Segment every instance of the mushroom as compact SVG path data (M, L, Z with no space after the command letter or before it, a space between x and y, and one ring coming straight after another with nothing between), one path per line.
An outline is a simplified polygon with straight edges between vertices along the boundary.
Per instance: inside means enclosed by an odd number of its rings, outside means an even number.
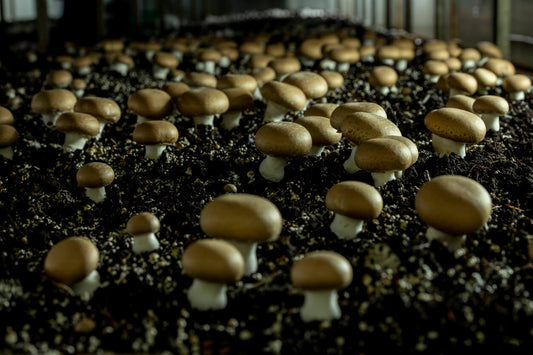
M476 44L476 49L480 52L482 57L482 61L487 59L490 58L502 58L503 54L500 48L495 44L491 42L487 41L481 41Z
M366 63L370 63L374 62L374 60L376 53L376 49L374 45L364 45L359 49L360 55L360 59L361 61Z
M246 64L254 54L263 54L264 52L264 45L253 40L246 40L240 44L239 48L240 56L242 57L241 62L242 64Z
M333 145L339 142L342 138L342 134L337 132L337 130L331 126L329 117L320 116L305 116L297 119L295 123L302 125L308 130L312 138L312 147L308 154L316 156L321 156L325 146Z
M337 104L331 103L319 103L309 106L304 112L304 116L320 116L330 118L333 112L338 106Z
M462 68L466 70L468 69L475 68L480 60L481 60L481 53L475 48L464 48L461 52L459 59L460 59L462 64Z
M132 249L135 254L139 254L145 252L150 252L159 248L160 245L155 233L159 232L160 228L160 221L155 215L149 212L143 212L133 215L128 221L126 227L128 233L133 236Z
M387 118L387 115L384 109L379 105L375 103L369 102L348 102L340 105L333 111L330 118L331 122L331 125L339 131L341 130L341 126L344 119L349 115L356 112L366 112L375 114L384 118Z
M187 292L187 296L192 308L200 310L217 310L225 308L227 304L226 284L238 281L242 278L244 269L244 263L243 258L238 250L232 245L222 240L208 239L202 239L194 242L188 245L183 254L182 259L182 265L184 273L193 278L193 282Z
M242 118L242 114L244 110L254 107L254 100L251 92L244 89L240 87L231 88L223 89L224 94L228 97L229 105L227 112L222 115L221 127L227 130L231 130L239 126L240 120Z
M202 48L196 52L196 70L201 72L205 72L212 75L215 75L216 64L218 64L222 57L221 53L218 50L210 48Z
M286 50L285 46L283 42L274 42L276 43L271 43L266 45L265 49L265 53L271 55L275 57L282 57L286 55Z
M509 61L505 59L499 58L490 58L484 63L482 67L491 71L496 74L498 78L496 85L500 85L503 83L504 79L510 76L515 75L516 70L513 64Z
M154 120L152 121L148 121L138 124L133 131L133 140L138 144L145 145L145 158L153 159L157 161L165 150L167 146L175 144L178 140L179 134L178 130L175 125L167 121L159 120Z
M217 78L212 75L207 73L193 72L186 72L183 82L188 85L192 89L202 87L206 87L217 88Z
M52 87L57 88L65 88L69 86L73 79L72 75L69 71L65 70L56 70L49 73L46 78L46 84Z
M432 142L434 150L441 156L454 153L464 158L466 154L466 143L478 143L485 137L486 129L484 122L480 117L473 113L459 109L446 107L434 110L427 114L424 120L425 125L432 133Z
M311 100L316 99L322 97L327 93L328 89L328 85L325 79L320 75L316 73L308 71L299 71L290 74L285 77L283 81L284 83L292 85L300 89L305 95L307 99L306 102L306 108Z
M482 119L485 124L487 131L492 130L496 132L500 130L499 116L504 115L509 111L509 105L507 101L503 98L498 96L490 95L486 95L480 97L476 99L473 105L473 110L478 114L480 114Z
M118 55L114 57L110 66L110 69L122 75L122 76L126 76L130 70L131 70L135 67L135 63L132 57L128 55L124 54L118 54Z
M444 62L435 60L427 60L424 64L422 71L426 79L433 83L437 83L440 77L448 73L449 72L449 68Z
M399 135L387 135L382 138L386 138L396 140L406 145L406 146L409 150L411 157L411 161L408 166L409 167L413 165L413 164L417 162L419 156L418 147L413 141L406 137ZM396 180L397 179L402 178L404 170L398 170L394 172Z
M244 275L249 275L257 271L257 264L256 249L258 243L276 240L280 235L282 228L282 217L277 207L264 197L243 193L222 194L205 205L200 214L200 226L203 232L214 238L223 239L229 242L237 248L243 257L244 261Z
M277 81L271 81L264 84L260 89L263 99L266 103L266 107L263 122L280 122L288 112L294 112L304 109L307 101L305 93L299 88L289 84Z
M79 78L75 78L72 82L71 81L70 88L73 92L77 98L79 98L83 96L85 92L87 85L84 79Z
M335 62L337 71L343 73L347 73L351 65L359 61L360 57L358 50L355 48L344 47L333 49L327 52L327 57L331 60Z
M52 89L38 92L33 97L31 103L31 111L40 115L44 125L51 126L55 125L57 119L61 113L72 111L77 100L76 96L70 91L63 89Z
M275 79L276 75L274 70L269 67L262 67L264 68L259 68L252 70L252 76L256 79L257 83L257 87L253 94L255 100L264 101L261 93L261 89L264 84Z
M269 66L268 66L271 61L275 59L275 57L271 55L265 54L252 54L249 59L247 63L247 67L253 71L254 70L267 67L271 69L274 74L274 78L272 79L273 81L276 77L276 73L274 69Z
M511 99L519 101L524 100L526 91L530 90L532 84L531 80L528 76L521 74L516 74L508 77L504 80L503 85L503 89L509 94Z
M89 114L97 118L99 122L99 131L95 139L99 139L106 124L117 123L121 116L121 110L118 104L112 99L100 97L94 97L86 97L79 99L74 107L74 111Z
M474 76L478 83L478 88L477 92L481 94L485 94L488 88L492 88L495 87L498 81L498 77L491 71L487 69L483 68L476 68L473 73L473 77Z
M100 287L100 276L97 270L99 259L99 252L96 246L88 239L80 237L69 237L53 245L48 252L44 261L44 270L47 276L55 283L61 285L65 285L71 288L75 294L88 298Z
M219 48L219 50L221 57L219 63L218 63L221 68L228 68L232 63L237 61L239 57L239 52L237 48L233 48L228 47L224 48Z
M79 112L65 112L58 117L56 124L56 130L65 134L63 149L66 152L72 152L76 150L83 150L87 142L90 138L94 138L98 135L100 127L98 119L91 115Z
M288 75L301 70L301 63L297 58L293 57L284 57L282 58L276 58L269 62L268 66L275 70L276 74L276 80L281 81Z
M13 159L13 152L12 145L18 140L19 136L18 132L15 127L5 124L0 124L0 155L7 159Z
M14 118L10 110L9 109L2 106L0 106L0 124L5 125L10 125L14 123Z
M329 94L339 88L343 87L344 83L344 77L339 72L327 70L324 70L319 73L326 81L328 86L328 90L327 94ZM325 101L325 98L322 100Z
M343 136L347 138L350 141L352 148L350 155L343 165L345 169L348 173L356 173L359 169L354 158L359 144L369 139L389 135L401 135L399 128L391 121L376 114L367 112L355 112L345 116L341 123L340 130Z
M105 187L113 182L115 175L113 169L108 164L100 162L93 162L83 165L78 171L76 177L78 186L85 189L85 195L95 202L99 203L105 200L106 194Z
M399 47L399 55L397 60L396 61L396 69L400 72L402 72L406 70L408 66L409 62L413 60L415 56L415 52L414 48Z
M185 116L193 118L195 127L202 125L210 127L214 127L213 123L215 115L223 114L229 109L229 102L228 98L223 91L217 89L206 87L200 87L188 91L181 95L180 100L178 100L177 105L178 110Z
M449 97L460 94L466 95L470 95L474 94L477 90L477 80L472 75L465 73L459 73L455 72L457 73L452 73L447 76L447 85L450 91L449 93Z
M462 64L460 60L458 58L454 57L451 57L444 61L444 62L447 66L449 70L449 72L456 72L461 70Z
M411 164L413 160L411 150L408 145L401 141L388 137L380 137L366 140L359 144L358 148L355 153L354 158L356 165L361 169L365 171L370 172L374 182L374 186L379 187L396 178L395 172L407 169Z
M399 59L400 55L400 51L398 47L393 45L387 45L379 48L377 52L377 56L380 61L384 64L388 66L393 67L396 61Z
M175 69L179 65L179 61L173 54L164 52L156 52L152 58L153 68L153 75L155 79L164 80L167 76L171 69Z
M241 88L253 94L258 87L257 80L253 76L245 74L225 74L219 78L216 84L217 89L222 90L232 88Z
M432 179L421 187L415 196L415 208L421 219L429 226L426 232L426 238L435 239L443 243L452 251L460 247L467 234L475 232L485 225L490 217L492 205L490 196L486 189L478 182L467 177L455 175L442 175Z
M177 107L177 102L179 101L179 97L186 92L190 90L190 87L186 84L182 82L168 82L163 85L162 90L168 93L171 97L173 102L174 112L173 116L177 115L180 113Z
M135 92L128 97L127 107L137 115L137 124L150 120L159 120L171 114L173 109L173 104L172 99L169 94L162 90L149 88L142 89Z
M393 68L386 66L377 66L371 71L369 78L369 83L377 90L383 95L387 95L391 90L398 80L398 76L396 72Z
M477 114L473 109L473 105L476 100L475 98L468 96L459 94L449 98L447 102L445 107L455 108L464 110L472 113Z
M293 122L270 122L263 126L256 132L255 139L255 146L267 157L259 164L259 173L267 180L277 182L281 181L284 177L284 169L287 164L290 157L301 156L308 155L312 147L312 137L308 130L303 126Z
M304 322L317 321L327 321L341 318L341 310L338 303L338 296L337 291L346 287L352 282L353 276L352 267L350 263L344 256L332 251L319 250L307 254L301 259L295 262L291 269L291 281L295 287L304 291L304 303L300 311L300 316Z
M354 239L362 229L364 221L377 218L381 213L383 206L383 200L381 195L376 188L363 182L355 181L343 181L336 184L329 189L326 195L326 208L334 213L334 218L330 226L330 230L338 237L342 239Z
M75 69L80 76L85 76L91 73L91 66L94 62L94 58L93 57L89 55L85 55L85 56L78 57L74 59L72 64L73 68L74 69Z
M320 61L323 57L322 47L324 43L321 39L315 38L307 38L301 42L298 48L299 56L301 62L304 66L309 67L314 66L315 61Z

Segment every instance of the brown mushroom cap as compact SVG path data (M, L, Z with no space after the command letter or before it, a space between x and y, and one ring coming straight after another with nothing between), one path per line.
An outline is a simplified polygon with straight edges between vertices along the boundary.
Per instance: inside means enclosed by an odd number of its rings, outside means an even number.
M416 195L415 200L415 208L421 219L429 225L441 231L455 235L459 235L475 232L487 222L490 216L492 204L490 195L484 187L474 180L463 176L449 175L442 175L434 178L422 186Z
M260 151L267 155L281 157L302 156L308 154L312 147L312 137L308 130L303 126L293 122L281 121L283 122L271 122L264 125L256 131L255 140L255 145Z
M0 124L13 124L14 122L14 118L10 110L2 106L0 106Z
M358 62L360 58L359 51L354 48L344 47L341 48L337 48L332 50L328 52L328 57L332 60L338 63L350 63L350 64Z
M449 49L443 48L442 49L438 49L432 50L426 53L427 58L430 60L435 60L444 61L450 58L450 54L448 50Z
M498 79L497 75L493 72L487 69L483 68L476 68L473 73L473 75L476 79L478 82L478 84L487 87L492 87L496 85L498 80Z
M395 60L399 59L400 55L399 47L391 45L387 45L382 47L377 51L377 57L380 59L390 59Z
M371 57L375 56L376 52L376 50L375 46L371 45L363 45L359 50L360 56L363 57Z
M216 88L217 84L217 78L211 74L199 72L187 72L183 80L183 82L192 87L209 87Z
M462 62L467 61L471 60L477 62L482 59L481 58L481 53L475 48L464 48L459 56L459 58Z
M243 88L237 87L232 88L228 88L222 90L227 97L229 101L229 106L227 112L237 111L242 111L254 107L254 99L252 94L247 90Z
M505 91L509 93L524 91L528 90L532 85L531 79L527 76L522 74L516 74L510 76L505 79L502 85Z
M264 84L261 89L261 93L263 97L266 101L272 101L282 106L287 108L291 111L296 111L301 110L305 107L306 103L306 96L304 92L299 88L289 84L277 81L271 81Z
M84 97L79 99L74 107L75 111L89 114L97 118L97 119L111 123L116 123L120 119L121 115L121 111L120 107L114 100L106 98L100 97Z
M446 107L444 108L436 109L427 114L424 120L425 125L431 132L440 136L457 142L470 143L478 143L485 137L486 131L486 127L482 119L475 114L464 110Z
M77 182L79 187L97 188L106 186L112 183L114 179L115 175L113 169L107 164L100 162L92 162L86 164L79 169L76 176Z
M184 93L190 90L190 88L186 83L182 82L168 82L163 85L162 90L168 93L174 101L176 99Z
M294 122L303 126L308 130L311 135L312 139L312 144L316 146L326 146L338 143L342 139L342 134L337 132L337 130L331 126L329 118L321 116L306 116L298 118L298 119Z
M48 74L46 78L46 83L49 85L58 87L59 86L67 86L72 82L73 78L72 74L69 71L65 70L56 70L49 73Z
M506 114L509 110L509 105L506 99L499 96L491 95L485 95L476 99L473 105L474 112L481 114L486 113L496 113L500 115Z
M326 205L327 209L339 214L352 218L362 220L370 220L378 217L382 211L383 205L383 200L381 195L377 189L373 186L359 181L343 181L332 186L328 191L326 195Z
M257 86L257 81L253 76L245 74L226 74L219 78L217 84L217 89L221 90L229 88L236 88L236 87L244 89L252 93L256 90Z
M5 124L0 124L0 148L8 147L11 146L18 140L19 136L18 132L15 127Z
M92 115L79 112L65 112L60 115L57 120L56 124L56 128L59 132L66 133L75 133L79 134L83 136L92 137L96 136L99 132L100 126L98 119Z
M266 83L274 80L276 76L275 70L269 67L262 67L264 68L259 68L255 69L252 71L252 75L256 80L259 87L263 86Z
M444 62L435 60L429 60L424 63L423 70L422 68L423 73L430 75L443 75L449 72L449 67Z
M73 60L73 67L78 69L80 68L87 67L91 66L94 62L94 57L90 55L86 55L84 56L78 57Z
M345 288L352 282L353 276L353 272L351 264L344 256L332 251L323 251L321 250L308 253L301 259L295 262L291 269L291 281L296 288L307 290L324 290L328 289L337 290Z
M395 139L387 137L380 137L366 140L359 144L354 157L357 166L363 170L370 172L403 171L410 166L412 159L411 151L406 144Z
M274 43L271 43L267 45L265 49L265 53L271 55L275 57L282 57L286 54L286 50L285 46L283 42L278 42Z
M398 75L394 69L388 66L377 66L371 71L369 78L369 82L372 86L383 87L395 85L398 79Z
M86 89L87 85L86 81L85 80L80 78L77 78L73 80L70 85L70 88L74 90L82 90Z
M235 282L242 278L244 271L244 261L239 251L232 245L222 240L210 239L203 239L191 243L185 250L182 257L182 265L184 273L192 278L214 283L225 284Z
M229 59L232 62L236 61L239 57L239 52L237 48L233 48L228 47L224 48L220 48L219 50L221 57L225 57Z
M311 59L317 60L323 58L322 47L324 43L323 40L315 38L309 38L302 41L299 47L299 51L302 55Z
M391 121L376 114L365 112L354 112L345 117L341 124L340 130L346 138L355 144L359 144L364 141L370 139L390 135L401 135L399 128Z
M205 87L198 88L192 89L182 94L177 103L177 106L179 110L183 115L191 117L221 114L227 111L229 107L229 102L228 98L223 91L217 89Z
M447 84L450 89L453 89L470 94L474 94L478 88L477 81L472 75L466 73L456 72L457 73L452 73L448 75L447 80Z
M69 111L72 111L77 100L76 96L72 92L68 90L62 89L54 89L48 90L41 91L35 94L32 99L31 104L31 108L32 112L41 114L52 113L57 113Z
M328 87L329 90L333 90L342 87L344 84L344 77L338 72L329 70L325 70L318 73L326 80Z
M325 95L329 89L326 80L320 75L316 73L308 71L300 71L289 74L286 78L284 78L283 82L297 87L304 92L305 96L309 99L313 99L321 97Z
M160 229L160 222L158 218L153 214L149 212L143 212L136 214L129 219L126 226L127 232L132 235L138 235L150 233L157 233Z
M266 54L252 54L250 58L247 63L247 66L252 69L255 69L267 67L271 61L276 57L271 56L273 55ZM274 72L275 74L275 70L271 68Z
M336 108L331 115L331 125L338 130L341 130L342 121L349 115L356 112L366 112L375 114L384 118L387 118L387 115L384 109L379 105L375 103L369 102L349 102L341 105Z
M496 44L486 41L482 41L477 43L476 47L482 55L483 57L496 58L502 58L503 54L501 50Z
M218 50L210 48L202 48L196 51L196 60L201 62L208 61L219 62L222 56Z
M277 207L267 199L260 196L242 193L233 193L219 196L205 205L200 214L200 226L204 233L215 238L254 242L263 242L277 239L282 229L282 217Z
M461 95L456 95L448 99L447 104L446 102L446 107L453 108L461 109L469 112L476 113L473 108L473 105L476 100L475 98L469 96L463 95L459 94Z
M392 139L401 142L407 146L410 152L411 156L411 163L408 165L411 166L418 160L419 154L418 148L416 144L413 141L406 137L398 135L388 135L383 137L384 138Z
M309 106L304 113L304 116L320 116L330 118L333 112L338 106L337 104L331 103L320 103Z
M244 54L259 54L264 53L264 48L262 44L254 41L244 41L239 47L239 51Z
M95 245L88 239L80 237L69 237L53 245L48 252L44 262L44 269L47 276L54 281L68 285L72 285L82 280L97 268L99 257L99 252Z
M491 58L485 62L482 67L491 71L495 73L499 77L507 77L515 74L516 70L513 64L509 61L504 59L498 58Z
M144 121L136 126L133 132L133 139L136 143L145 145L166 144L173 144L179 139L179 133L175 125L167 121L161 120Z
M113 58L113 63L117 63L126 64L128 67L128 69L131 69L135 67L135 63L132 57L128 55L124 54L119 54Z
M171 114L173 108L172 99L169 94L162 90L157 89L146 88L137 91L130 95L127 104L128 108L136 114L149 119L160 119L170 114Z
M177 67L179 65L179 61L176 56L170 53L164 52L156 52L152 58L152 62L160 67L172 69Z
M461 69L462 65L461 61L457 58L453 57L451 57L447 59L446 58L445 63L450 71L458 71Z
M282 75L291 73L299 71L301 68L301 63L297 58L293 57L285 57L283 58L276 58L271 61L268 65L275 70L277 75Z

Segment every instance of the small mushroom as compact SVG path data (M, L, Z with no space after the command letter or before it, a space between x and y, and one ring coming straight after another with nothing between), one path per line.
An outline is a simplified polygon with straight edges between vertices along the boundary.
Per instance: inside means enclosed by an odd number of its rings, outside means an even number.
M253 76L245 74L231 74L229 73L224 75L219 78L216 84L217 89L222 90L232 88L240 88L245 90L253 94L258 87L257 80Z
M13 151L12 147L17 140L18 140L19 136L18 132L15 127L5 124L0 124L0 155L7 159L13 159Z
M124 54L118 54L118 55L114 57L110 65L110 69L122 75L122 76L126 76L130 70L131 70L135 67L135 63L132 57L128 55Z
M344 83L344 79L343 75L338 72L334 71L326 70L322 70L319 74L325 79L328 86L328 90L327 94L329 94L342 87L343 87ZM327 99L323 98L323 102Z
M196 70L201 72L205 72L215 76L216 66L220 61L222 57L221 53L218 50L210 48L203 48L196 51Z
M476 100L475 98L468 96L459 94L449 98L446 104L446 107L461 109L472 113L477 114L476 113L473 108L473 105Z
M499 117L506 114L509 110L509 105L507 101L503 98L498 96L490 95L486 95L480 97L476 99L473 105L473 110L478 114L480 114L482 119L485 124L487 131L492 130L496 132L500 129Z
M269 62L268 66L275 70L276 74L276 80L281 81L288 75L301 70L301 63L297 58L293 57L284 57L282 58L276 58Z
M171 69L175 69L179 65L179 61L173 54L165 52L158 52L154 54L152 59L153 67L153 75L155 79L164 80L167 76Z
M478 87L477 92L480 94L487 94L487 89L495 87L498 81L498 77L491 71L487 69L483 68L476 68L472 74L478 82Z
M483 65L482 67L491 71L496 74L498 78L496 85L500 85L503 83L504 79L510 76L515 75L516 71L515 66L508 60L500 58L489 58Z
M416 144L413 141L406 137L399 135L387 135L382 138L386 138L396 140L406 145L409 150L411 157L411 161L408 167L409 167L416 163L418 159L419 155L418 148ZM396 180L397 179L402 178L404 170L399 170L394 172Z
M460 94L466 95L470 95L474 94L477 90L477 80L472 75L465 73L459 73L455 72L457 73L452 73L447 76L447 85L450 91L448 96L451 97Z
M383 200L380 193L372 186L362 182L356 181L343 181L332 186L328 191L326 195L326 208L334 213L334 218L330 226L330 230L341 239L354 239L362 229L364 221L377 218L381 213L383 206Z
M65 88L69 86L73 79L72 75L69 71L65 70L56 70L49 73L46 78L46 84L54 88Z
M314 66L315 61L320 61L323 57L322 47L324 43L321 39L317 38L307 38L301 42L298 48L299 57L302 64L307 67L311 67Z
M44 124L48 126L54 126L59 115L64 112L68 112L72 111L77 100L76 96L71 91L63 89L52 89L50 90L40 91L33 96L31 103L31 110L35 113L40 114Z
M299 111L304 109L307 101L305 93L299 88L289 84L277 81L271 81L264 84L260 89L263 99L266 103L266 107L263 122L277 122L282 121L285 115L289 112Z
M433 83L437 83L442 75L449 73L449 68L444 62L435 60L429 60L424 63L422 71L426 79Z
M221 128L228 130L231 130L239 126L243 111L254 107L254 100L251 92L243 88L239 87L235 87L221 90L228 96L229 105L228 110L222 116Z
M308 155L312 147L312 137L308 130L303 126L293 122L270 122L263 126L256 132L255 139L255 146L267 157L259 164L259 173L267 180L277 182L281 181L284 177L284 169L288 162L289 157L302 156Z
M133 140L138 144L145 145L145 158L156 160L160 158L167 146L175 144L179 137L179 132L175 125L167 121L161 120L154 120L141 123L136 126L133 132Z
M305 95L307 99L306 104L306 108L311 100L316 99L323 97L327 93L328 89L328 85L326 81L323 77L316 73L308 71L298 71L288 75L284 78L283 82L294 86L299 88Z
M76 78L71 82L70 87L70 88L73 92L78 99L84 95L87 84L85 80L81 78Z
M312 138L312 147L308 155L321 156L325 146L333 145L339 142L342 138L342 134L337 132L337 130L331 126L329 118L321 116L305 116L297 119L295 123L302 125L308 130Z
M78 186L85 189L86 196L95 202L99 203L105 200L106 194L105 187L112 183L115 177L114 171L108 164L100 162L92 162L86 164L79 169L76 176Z
M261 93L261 89L264 84L275 79L276 75L274 70L269 67L263 67L261 68L257 68L252 70L252 76L256 79L257 83L257 87L253 94L255 100L264 101Z
M44 265L44 269L47 277L57 284L61 285L65 285L71 288L75 294L81 295L88 298L100 287L100 276L97 270L99 259L99 252L96 246L88 239L80 237L69 237L53 245L48 252L45 258Z
M396 72L393 68L386 66L377 66L371 71L369 78L369 83L378 91L383 95L387 95L392 89L398 80L398 76Z
M98 135L100 127L98 119L91 115L79 112L65 112L58 117L56 124L56 130L65 134L63 149L66 152L72 152L76 150L83 150L87 142L90 138L94 138Z
M217 89L206 87L202 87L192 89L184 93L177 102L177 109L185 116L193 118L195 127L202 125L210 127L214 127L214 116L225 113L229 107L229 102L228 98L223 91Z
M504 80L503 85L503 89L509 94L511 99L519 101L524 100L526 91L530 90L532 84L531 80L528 76L521 74L516 74L508 77Z
M106 124L112 124L118 122L121 116L121 110L119 105L114 100L107 98L90 96L92 97L86 97L79 99L74 107L74 111L89 114L97 118L99 122L99 131L95 139L99 139Z
M86 56L81 56L74 59L72 63L73 69L77 71L78 75L83 76L85 76L91 73L91 66L94 62L94 57L93 57L89 55L84 55Z
M393 67L400 56L400 51L399 47L392 45L387 45L380 47L377 52L377 56L380 61L384 64L388 66Z
M188 245L183 254L182 259L182 265L184 273L193 278L193 282L187 292L187 296L192 308L200 310L207 310L211 309L216 310L223 309L227 306L226 284L238 281L242 278L244 269L244 261L239 251L232 245L222 240L208 239L202 239L194 242Z
M330 117L331 121L331 125L339 131L341 130L342 123L345 118L349 115L356 112L365 112L374 114L382 117L387 119L387 115L384 109L379 105L375 103L369 102L348 102L340 105L333 111Z
M491 42L487 41L481 41L476 44L476 49L481 53L482 59L495 58L502 58L503 54L500 48L495 44Z
M8 108L1 106L0 107L0 124L5 125L12 125L14 122L15 121L12 113Z
M336 67L335 69L339 72L343 73L347 73L351 65L352 65L359 61L360 57L359 51L356 48L342 47L340 48L333 49L327 52L327 57L331 60L335 62Z
M133 236L132 249L135 254L138 254L146 252L150 252L159 248L160 245L155 233L159 232L160 228L160 221L155 215L149 212L143 212L133 215L128 221L126 227L128 233Z
M421 187L415 196L415 208L421 219L429 226L426 232L427 238L441 241L452 251L458 249L464 241L466 234L474 233L486 224L490 217L492 205L490 196L486 189L478 182L467 177L455 175L442 175L432 179Z
M480 117L473 113L459 109L446 107L434 110L427 114L424 120L425 125L432 133L432 142L434 150L441 156L448 154L454 153L464 158L466 154L466 144L471 143L478 143L485 137L486 129L484 122Z
M304 303L300 311L300 316L304 322L317 321L325 321L339 319L342 314L338 302L338 297L337 290L345 288L352 282L353 276L353 272L351 264L344 256L332 251L319 250L307 254L301 259L295 262L291 269L291 281L296 288L303 290L304 294Z
M473 68L475 68L480 60L481 60L481 53L475 48L464 48L461 52L459 59L460 59L462 64L462 68L465 70Z
M396 61L396 70L400 72L402 72L406 70L409 64L409 62L413 60L415 56L415 52L414 48L410 48L400 47L399 50L399 55L397 60Z
M277 207L264 197L243 193L222 194L205 205L200 214L200 226L203 232L214 238L223 239L229 242L239 250L244 260L244 275L249 275L257 271L256 244L276 240L282 231L282 217Z
M338 106L337 104L331 103L319 103L309 106L304 112L304 116L320 116L330 118L333 112Z
M142 89L135 92L129 96L127 104L128 108L137 115L137 124L150 120L159 120L171 114L173 109L173 104L172 99L169 94L162 90L149 88Z

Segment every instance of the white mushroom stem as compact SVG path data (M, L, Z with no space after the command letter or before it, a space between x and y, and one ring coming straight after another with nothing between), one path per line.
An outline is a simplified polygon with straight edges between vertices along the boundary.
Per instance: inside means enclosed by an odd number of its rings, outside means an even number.
M466 154L466 144L461 142L454 141L450 139L445 138L433 133L432 136L432 144L435 151L441 156L447 155L453 153L458 155L462 158L464 158Z
M261 87L257 86L253 93L254 100L263 101L263 97L261 93L260 88Z
M154 64L153 67L153 75L155 79L164 80L167 76L170 70L167 68Z
M65 134L65 138L63 146L63 150L67 152L72 152L76 150L83 150L88 139L87 137L74 132L70 132Z
M84 94L85 90L84 89L81 89L77 90L73 90L73 92L77 98L81 98Z
M320 67L325 70L335 70L336 64L336 62L330 59L327 59L327 58L320 61Z
M288 162L285 158L271 156L267 155L265 159L260 163L259 167L259 171L263 178L270 181L277 182L281 181L284 177L284 169Z
M374 56L370 55L366 55L368 56L363 56L361 57L361 61L366 63L370 63L374 62Z
M305 56L302 56L299 58L302 65L306 67L313 67L315 63L315 60Z
M396 69L401 72L407 69L408 64L408 60L404 59L401 59L397 61L396 65Z
M85 66L78 68L78 74L84 76L90 74L91 70L91 67L89 66Z
M196 70L207 73L213 75L215 75L215 71L216 63L213 61L205 61L201 62L198 62L196 65Z
M8 146L9 147L4 147L0 148L0 155L7 159L13 160L13 151L12 147Z
M478 81L478 87L477 92L482 95L487 93L487 88L486 86L481 84Z
M155 144L153 145L145 145L145 158L147 158L152 159L157 161L161 156L167 146L163 144Z
M338 63L337 66L337 71L340 72L348 72L350 67L350 63Z
M469 96L470 94L468 92L452 88L450 88L449 94L449 98L450 98L457 95L464 95Z
M234 240L228 240L228 242L234 246L241 254L243 258L244 262L244 270L243 275L248 276L256 272L258 268L257 258L256 255L257 243L253 242L240 241Z
M238 127L240 122L240 120L242 117L242 111L233 111L229 112L224 113L222 116L221 128L228 130L231 130Z
M524 91L517 91L519 92L514 92L509 94L511 99L513 100L520 101L524 100L525 96L525 95Z
M198 279L194 279L193 282L187 292L187 297L192 307L199 310L207 310L211 309L216 310L225 308L227 304L226 285L222 284L205 281Z
M358 145L352 145L352 149L350 155L343 165L345 171L351 174L356 172L360 170L355 161L355 155Z
M86 187L85 192L86 196L92 200L96 203L99 203L105 200L106 194L105 187L93 187L95 188L90 187Z
M504 80L504 78L500 77L498 77L496 82L496 86L501 86L503 84Z
M214 115L205 115L201 116L196 116L193 118L195 127L196 127L199 125L211 126L212 127L214 126L213 121L214 123Z
M101 137L103 131L107 122L103 120L99 120L99 130L98 134L94 137L96 139L94 140L99 140Z
M471 60L466 60L462 62L463 69L468 69L475 68L476 66L476 62L477 61L469 59Z
M41 114L41 118L44 124L48 126L55 126L56 122L58 118L61 114L61 112L59 113L45 113Z
M388 95L391 90L388 86L377 86L376 85L375 90L380 92L381 94L385 96Z
M182 62L183 61L183 57L184 55L183 51L175 50L174 49L171 53L180 61L178 62Z
M267 101L266 106L264 117L264 122L278 122L282 121L284 117L289 111L287 108L272 101Z
M154 54L155 56L155 51L151 50L150 51L146 51L145 54L146 59L151 62L153 58Z
M73 290L75 294L84 296L88 298L92 296L95 291L100 287L100 276L97 270L93 270L90 274L80 281L76 282L75 284L71 285L71 289Z
M403 177L403 171L394 171L394 175L396 179L399 179Z
M394 66L394 59L386 58L381 60L383 64L390 66Z
M323 152L325 147L324 146L312 145L310 152L307 154L310 156L321 156L321 155Z
M137 121L136 123L137 125L147 121L149 121L149 119L143 116L139 115L137 115Z
M231 63L230 59L226 56L222 56L220 60L219 65L220 67L225 68L229 67Z
M128 74L129 68L127 64L123 63L115 63L110 66L110 67L113 71L117 72L123 76L125 76Z
M139 254L145 252L149 252L158 249L160 245L158 240L154 233L144 233L146 234L141 234L133 236L132 245L132 250L135 254Z
M66 62L62 62L60 65L62 69L67 70L71 69L72 67L72 63Z
M436 240L442 243L452 252L460 248L466 239L466 235L453 235L439 230L429 226L426 232L426 237L431 240Z
M334 219L330 225L330 229L338 238L350 240L355 238L362 229L363 227L363 220L353 218L337 213L335 213Z
M496 132L500 130L499 115L500 114L494 113L484 113L480 116L485 124L487 131L492 130Z
M372 172L371 175L373 179L375 187L379 187L384 185L389 181L394 180L396 179L394 171L386 171L384 172Z
M427 80L433 83L437 83L440 77L440 75L436 75L426 74L424 76L426 80Z
M318 290L314 291L304 291L304 303L300 311L300 316L304 322L317 321L321 321L339 319L341 316L341 311L338 302L338 295L336 290Z

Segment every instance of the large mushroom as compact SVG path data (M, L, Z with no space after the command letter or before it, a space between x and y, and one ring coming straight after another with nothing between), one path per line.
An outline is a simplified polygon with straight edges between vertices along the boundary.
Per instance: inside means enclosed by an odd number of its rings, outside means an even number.
M65 112L58 117L56 124L56 129L60 132L64 133L65 137L63 147L64 151L68 152L72 152L76 150L83 150L87 142L90 138L94 138L98 135L100 127L98 119L89 114L78 112Z
M387 95L393 88L398 80L398 75L396 71L392 68L388 66L376 66L371 72L369 78L369 82L371 86L372 86L383 95Z
M44 124L48 126L54 126L59 115L64 112L68 112L72 111L77 100L76 96L71 91L64 89L52 89L38 92L33 97L31 103L31 110L35 113L40 114Z
M137 124L150 120L159 120L171 114L173 109L173 104L171 96L163 90L148 88L142 89L135 92L129 96L127 104L128 108L137 115Z
M121 116L121 110L119 105L112 99L100 97L86 97L79 99L74 107L74 111L89 114L98 119L99 123L99 131L95 139L99 139L106 124L112 124L118 122Z
M266 107L264 117L264 122L277 122L282 121L285 115L289 112L293 112L305 109L307 99L305 93L299 88L289 84L277 81L271 81L266 83L261 87L260 91L263 99L266 103Z
M299 88L305 95L307 99L306 104L306 108L311 100L323 97L327 93L328 89L328 85L326 80L320 75L316 73L309 71L300 71L289 74L283 80L283 82L294 86Z
M239 126L242 115L244 110L251 109L254 105L254 99L251 92L243 88L239 87L235 87L233 88L228 88L222 90L227 97L229 102L229 106L226 113L225 112L222 116L221 128L228 130L231 130Z

